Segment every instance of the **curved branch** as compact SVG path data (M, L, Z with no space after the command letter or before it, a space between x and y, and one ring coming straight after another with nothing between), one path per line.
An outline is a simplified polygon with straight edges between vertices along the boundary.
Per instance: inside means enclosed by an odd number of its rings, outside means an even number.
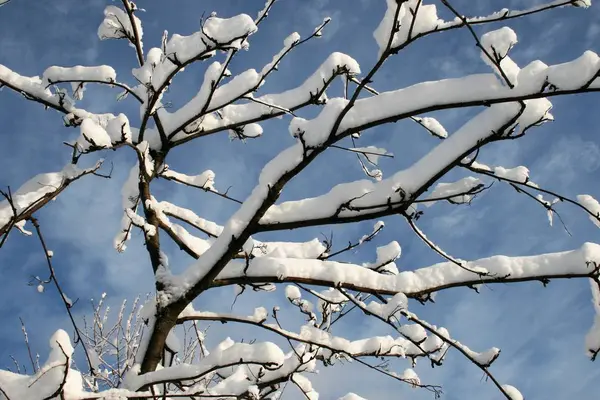
M470 272L482 277L489 275L489 271L481 270L472 269L464 265L460 260L456 259L448 254L427 237L419 228L416 224L413 217L405 213L402 214L410 227L413 231L428 247L441 256L445 259L462 269L466 271Z
M436 336L453 348L457 350L466 358L483 371L486 376L491 380L498 389L508 400L512 400L514 398L509 394L508 394L504 388L489 370L489 365L484 365L472 356L465 346L450 338L446 335L430 324L420 319L412 312L402 312L403 315L410 321L415 323Z
M261 365L268 370L275 370L281 367L284 356L282 351L275 345L271 343L248 344L242 343L237 343L225 349L208 355L195 364L181 364L142 374L132 379L130 386L138 388L147 387L158 384L169 383L174 381L193 380L219 370L238 365L251 364Z
M112 86L121 88L130 95L134 97L138 102L143 103L143 99L139 95L135 93L135 91L126 84L114 81L92 80L79 80L73 79L75 80L61 80L51 81L50 84L78 83L85 84L89 83L96 84Z
M586 212L589 216L594 218L600 222L600 217L589 210L584 206L580 203L567 197L550 190L545 189L540 187L536 185L529 184L529 181L523 182L508 178L499 176L490 171L474 167L471 165L462 164L461 167L462 167L479 174L488 176L501 181L508 183L512 185L516 185L524 187L546 194L553 196L561 201L574 205Z

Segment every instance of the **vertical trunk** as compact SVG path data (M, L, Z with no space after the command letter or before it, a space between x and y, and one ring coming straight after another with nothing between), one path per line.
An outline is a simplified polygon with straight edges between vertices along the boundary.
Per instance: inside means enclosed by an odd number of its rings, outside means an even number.
M156 320L151 333L141 367L141 372L142 374L153 371L156 369L162 358L168 334L175 327L178 315L182 312L186 305L178 302L170 305L166 308L157 311Z
M169 332L174 328L178 316L183 309L187 304L181 305L178 303L174 303L165 308L158 309L155 321L142 363L141 370L142 374L156 369L161 360ZM155 231L153 235L145 234L145 239L146 249L150 258L153 271L155 274L162 262L161 258L159 228L159 219L154 209L147 206L147 201L151 199L150 182L155 176L147 173L144 169L144 162L140 158L140 165L141 175L139 183L140 198L144 212L146 222L154 227ZM154 171L158 171L162 165L164 160L164 153L153 153ZM158 292L164 289L160 282L156 282L156 290Z
M147 201L151 199L150 182L155 176L148 174L144 167L144 163L142 159L139 160L140 168L140 172L139 191L146 222L155 228L155 234L151 235L145 234L145 243L151 262L154 273L155 274L161 262L160 255L159 219L155 211L151 208L147 206ZM164 160L162 153L153 153L154 171L158 171L162 165Z

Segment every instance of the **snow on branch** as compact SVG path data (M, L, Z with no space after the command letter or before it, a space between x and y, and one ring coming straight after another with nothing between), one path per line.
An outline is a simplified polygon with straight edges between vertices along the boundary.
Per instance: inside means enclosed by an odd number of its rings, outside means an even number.
M529 179L529 171L527 167L521 166L510 168L505 168L500 166L492 168L473 159L466 158L461 164L462 167L486 176L493 177L512 186L519 193L524 193L535 200L546 208L550 219L550 223L552 223L552 214L554 213L558 215L552 206L558 202L565 202L574 205L583 210L587 213L590 219L595 225L600 227L600 205L596 199L586 194L578 195L575 200L551 190L546 189L541 187ZM528 188L541 193L534 197L523 189ZM553 196L555 200L549 201L543 199L542 194Z
M446 130L435 118L429 117L412 117L412 119L428 131L432 135L441 139L445 139L448 135Z
M463 344L449 336L449 332L444 328L439 328L417 317L415 313L408 312L403 313L407 319L414 322L425 329L429 332L437 337L444 342L447 346L455 349L480 369L484 372L484 373L507 399L512 400L509 389L499 383L499 382L489 370L489 366L497 359L500 354L500 349L494 347L486 351L480 353L472 350Z
M258 229L254 225L276 198L278 190L294 175L300 172L325 146L332 137L336 140L345 135L336 132L348 132L401 118L397 113L400 109L402 114L422 112L448 106L500 103L487 109L465 125L460 132L447 139L409 169L411 174L402 171L390 179L378 183L374 189L371 182L360 181L342 191L339 185L331 196L333 200L322 198L310 205L307 201L291 203L294 207L277 206L265 222L283 230L287 226L281 222L296 222L308 225L307 221L335 221L345 209L351 218L365 209L373 217L377 211L390 211L389 203L399 202L418 194L440 175L483 143L487 136L503 134L517 123L527 127L548 113L548 101L541 99L521 104L510 102L516 99L545 97L546 92L533 91L527 87L519 94L520 84L513 88L499 85L495 77L488 75L475 75L470 77L415 85L409 88L355 101L354 106L347 110L348 101L339 99L329 101L319 116L311 121L295 118L290 125L290 131L298 137L299 143L285 150L266 165L252 194L225 226L224 233L206 253L180 277L174 277L171 283L163 282L169 293L165 298L169 302L186 294L178 288L183 287L199 290L225 266L227 249L236 241L245 242L253 230L265 230L265 223ZM598 57L589 52L575 62L546 68L543 72L547 74L544 82L576 74L576 82L560 82L559 87L567 86L566 91L586 91L597 74ZM426 105L433 98L436 104ZM559 90L550 93L558 94Z
M229 322L253 325L290 340L319 347L319 354L324 357L333 360L341 354L353 357L382 357L387 356L404 358L424 357L439 350L438 341L433 339L423 345L426 338L420 338L419 343L400 337L394 338L390 336L372 337L351 341L342 337L332 335L318 328L308 325L302 326L299 333L292 332L282 328L278 325L273 323L265 323L267 318L266 310L257 309L255 315L246 317L227 314L223 314L201 311L191 311L182 313L178 319L178 323L183 323L187 321L217 321L225 323Z
M214 185L215 173L210 170L205 171L198 175L193 176L189 176L169 169L167 169L160 174L161 177L180 183L208 191L215 191Z
M161 118L166 119L166 127L173 126L171 135L176 134L193 121L203 117L196 125L190 128L191 134L174 136L175 143L183 143L199 135L207 135L214 132L245 125L281 115L286 112L294 111L307 105L325 100L324 94L326 89L336 76L347 74L352 76L360 73L360 68L357 62L349 56L341 53L332 53L310 77L302 84L296 88L280 93L262 95L246 103L240 104L230 104L234 100L241 98L257 89L262 82L266 74L270 73L284 55L297 43L298 38L292 36L291 41L286 40L285 46L278 58L263 68L263 73L256 75L247 71L245 78L237 77L240 87L236 89L237 96L230 96L228 101L222 101L221 106L210 107L219 110L219 116L215 115L194 105L193 100L177 112L172 114L162 111Z
M363 180L337 185L326 195L295 201L290 201L271 206L261 220L258 230L269 230L270 226L292 225L296 223L309 225L311 220L316 224L326 221L334 222L338 220L357 218L364 214L365 218L372 218L377 211L391 211L397 205L404 204L425 188L429 182L450 165L468 154L486 138L501 130L503 126L511 122L520 112L520 107L515 104L493 106L482 112L448 138L441 142L427 154L407 169L398 172L391 177L375 183L369 180Z
M31 179L25 183L15 192L11 193L10 198L0 202L0 236L6 234L13 225L21 221L28 219L31 215L49 202L54 199L68 187L70 183L86 175L93 174L101 167L102 163L100 160L95 166L85 169L81 169L72 164L66 165L62 171L50 173L40 174Z
M150 84L155 94L146 111L152 110L159 98L156 94L160 95L170 82L173 77L187 65L196 61L212 57L217 49L224 50L232 48L239 48L244 38L256 31L257 27L248 15L242 14L228 19L211 16L204 22L200 30L189 36L175 34L169 39L164 38L163 49L154 48L150 50L148 54L153 54L151 70L147 70L148 76L142 84Z
M125 387L134 391L144 387L160 383L175 381L197 379L213 371L226 368L232 366L244 364L259 364L270 370L276 369L282 365L284 361L284 353L274 344L269 342L253 344L235 343L230 339L220 345L218 349L205 357L200 362L193 365L180 364L142 375L138 375L139 371L133 368L124 380Z
M47 84L48 86L63 83L71 83L73 97L78 100L82 99L86 83L93 83L116 84L116 72L111 66L105 66L89 67L81 66L69 67L69 68L54 66L45 70L42 77L42 82Z
M478 179L473 177L467 177L452 183L438 183L431 192L424 200L426 206L430 206L443 199L455 204L460 204L469 203L475 194L479 193L484 186L482 182Z
M338 399L339 400L368 400L354 393L349 393L344 396Z
M4 370L0 370L0 392L7 399L34 399L32 398L48 399L55 398L66 390L71 390L79 388L79 392L82 392L82 378L79 372L71 368L72 358L74 350L68 334L62 330L58 330L52 336L49 341L50 347L50 353L46 361L34 375L25 375Z
M594 361L600 352L600 281L597 277L590 279L592 295L592 301L595 313L595 316L593 324L585 338L586 350L592 361ZM596 262L595 266L598 266Z
M99 39L126 39L135 50L138 65L131 73L139 85L132 88L117 81L116 71L110 66L49 67L41 77L24 77L0 64L0 85L64 114L67 125L78 126L80 135L73 144L73 163L60 172L36 177L0 203L0 234L5 235L14 227L24 230L24 221L78 178L101 168L77 169L74 165L81 154L130 146L138 158L121 190L123 218L114 246L122 252L134 226L142 230L156 284L156 298L124 323L122 306L117 324L110 328L97 307L88 340L90 374L80 374L70 367L73 349L64 331L54 334L50 359L33 377L0 370L0 393L6 398L27 398L39 393L52 397L102 398L219 397L225 398L272 399L281 397L283 382L293 382L309 400L319 396L308 377L319 363L327 366L341 360L353 361L406 384L439 393L439 387L424 384L412 367L396 374L385 363L371 364L377 358L427 359L434 365L441 365L449 349L455 349L484 372L508 400L523 398L515 387L500 384L488 369L501 352L495 347L480 353L453 338L445 329L423 320L408 310L409 298L425 303L438 291L456 287L567 278L590 278L595 311L599 315L600 245L589 243L574 251L517 257L497 256L471 261L455 259L430 240L414 223L421 215L416 203L466 203L487 188L479 178L470 176L451 183L442 182L451 170L463 167L481 176L498 179L535 199L551 212L554 204L525 190L554 194L530 182L528 168L489 167L476 161L480 149L491 142L521 138L527 130L551 120L549 96L600 91L600 57L590 50L571 62L549 66L538 60L520 68L508 55L518 40L514 30L505 26L478 36L473 26L508 20L565 6L589 7L589 0L557 0L522 11L502 10L484 17L463 16L448 0L440 1L456 17L451 21L440 20L436 6L421 0L387 0L387 10L373 36L380 52L374 65L362 78L359 63L347 54L334 52L300 86L278 93L256 94L285 57L301 44L320 36L331 19L327 18L304 39L293 32L262 68L244 70L233 77L230 70L235 55L249 48L249 41L276 1L267 0L255 19L245 14L222 19L214 13L201 20L197 31L186 36L164 32L161 43L144 53L141 11L131 0L121 0L121 7L107 6L98 33ZM244 202L215 189L215 174L209 169L194 177L167 168L169 150L197 138L226 130L239 139L260 137L264 129L259 123L286 114L293 116L288 129L295 142L264 165L256 185ZM491 73L422 83L381 93L369 86L387 59L426 35L461 28L469 31ZM404 216L416 235L448 262L399 271L400 244L395 241L376 249L375 261L362 263L333 261L336 257L372 240L384 226L379 221L365 237L333 251L333 237L299 242L257 240L263 232L368 220L394 214ZM354 144L354 140L375 126L410 119L441 140L423 157L385 179L378 166L379 157L392 157L384 148ZM204 291L235 284L237 299L247 287L267 291L286 281L285 305L307 320L297 333L282 326L277 305L270 316L262 306L248 316L213 312L194 310L191 304ZM339 184L318 197L276 203L286 185L330 147L355 153L368 178ZM150 183L158 177L209 192L239 204L239 208L222 226L190 210L155 198ZM126 114L93 114L75 106L89 83L117 86L140 102L139 127L132 127ZM236 343L228 338L209 352L197 323L210 321L249 325L275 335L291 346L287 354L274 343ZM214 57L220 50L227 56L206 66L202 83L191 100L172 112L164 98L173 79L190 64ZM351 340L340 335L335 323L356 309L393 329L394 335ZM487 107L451 135L435 118L418 116L441 110ZM161 237L165 234L196 261L177 275L171 271ZM580 207L600 227L600 204L590 195L579 195L576 200L555 196ZM584 342L592 360L600 352L598 315ZM343 96L330 98L325 94L337 76L343 80ZM323 106L313 119L296 111L311 105ZM352 136L352 147L343 147L337 142ZM182 349L177 334L187 335ZM73 305L61 291L67 310ZM344 400L360 400L358 395L348 394ZM107 342L117 336L126 343ZM349 94L349 81L358 86ZM42 239L48 263L51 256Z
M375 30L373 35L380 49L380 55L384 53L388 48L395 48L409 41L415 37L435 30L443 23L437 16L436 6L432 4L425 5L421 0L409 0L400 2L393 0L387 0L387 10L385 15L377 29Z
M242 262L232 261L218 276L214 282L214 286L229 285L245 281L268 282L294 282L351 289L362 292L392 295L403 292L407 297L417 298L433 292L455 287L465 287L479 284L530 281L574 277L594 277L600 272L592 264L600 260L600 244L586 243L580 249L564 252L519 257L497 256L463 263L467 268L473 270L484 270L489 273L486 277L459 267L452 262L445 262L410 271L403 271L395 275L381 274L359 265L329 261L262 257L251 260L248 269Z
M592 196L583 194L577 196L578 204L584 207L587 212L588 210L590 220L597 226L600 227L600 203L595 199Z
M591 0L554 0L549 2L538 4L530 8L522 10L512 10L505 8L485 16L473 17L467 17L466 21L457 17L452 21L447 22L438 27L439 32L440 31L451 29L462 26L466 23L473 25L478 24L488 24L486 23L508 20L523 17L529 15L543 12L555 8L570 6L588 8L591 4Z
M81 134L75 143L74 148L82 154L85 154L94 151L112 148L124 144L130 144L132 140L132 134L128 119L123 113L107 121L104 127L93 120L88 118L83 119L80 125L80 130Z
M140 19L134 16L133 19L133 25L128 15L129 10L126 11L116 6L106 6L104 13L105 17L98 29L97 33L100 40L113 39L121 39L125 38L133 41L135 36L138 34L141 40L143 33Z
M403 325L398 331L404 336L409 335L413 337L420 336L414 339L394 338L389 336L383 337L374 337L352 341L336 336L310 325L304 325L299 334L293 333L281 327L275 309L273 315L277 324L266 324L267 314L265 308L257 308L252 316L243 317L227 314L220 314L208 312L199 312L188 308L179 316L178 323L188 321L219 321L223 323L231 322L254 325L292 341L300 342L317 348L317 357L324 359L329 363L333 363L341 359L351 359L368 366L414 387L420 387L436 392L440 389L430 385L422 385L414 373L410 376L406 373L402 375L391 373L365 362L363 358L391 357L413 358L429 356L440 350L441 341L433 335L432 340L425 335L415 335L414 326Z
M140 169L137 163L130 171L128 177L121 190L122 206L124 214L121 221L121 229L114 239L114 243L115 249L119 252L125 251L126 247L125 243L130 239L133 223L127 212L135 212L139 203L140 196L138 184L140 177Z
M175 218L185 222L209 236L216 238L221 234L223 227L211 221L209 221L199 216L190 210L165 201L161 201L154 206L164 214Z
M39 77L27 77L19 74L0 64L0 88L5 86L21 94L27 99L36 102L65 114L65 124L70 125L79 125L83 119L88 118L92 119L101 125L105 125L108 120L115 117L111 114L96 114L74 107L74 101L64 91L58 90L54 92L47 87L47 83Z

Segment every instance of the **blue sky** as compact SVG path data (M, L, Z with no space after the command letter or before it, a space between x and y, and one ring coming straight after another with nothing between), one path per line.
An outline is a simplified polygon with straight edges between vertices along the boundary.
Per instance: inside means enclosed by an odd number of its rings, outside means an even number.
M553 282L545 290L539 283L482 287L480 296L467 288L440 293L434 305L413 305L414 311L434 324L446 326L454 337L478 351L497 345L503 352L492 368L500 381L516 385L530 399L593 399L600 388L600 368L584 355L583 338L593 319L588 281ZM79 298L76 313L89 313L87 300L105 291L114 303L152 290L151 269L137 233L124 254L116 254L111 243L120 225L121 185L134 161L127 150L105 153L104 158L114 164L113 180L88 177L76 183L38 215L49 246L55 251L55 266L70 298ZM572 235L567 235L559 223L549 227L544 208L498 183L469 206L436 205L426 211L420 227L448 253L468 260L495 254L524 255L578 248L585 241L598 242L600 233L580 211L561 204L558 208ZM56 1L14 0L0 9L0 63L27 76L39 75L49 66L110 64L116 69L120 80L134 85L130 71L135 65L134 51L121 41L98 42L96 31L108 0ZM322 39L308 42L285 60L263 88L264 92L285 90L299 84L334 50L353 56L365 70L374 63L377 50L371 34L384 12L385 0L280 0L257 34L252 36L250 50L237 56L231 68L233 74L248 68L260 68L280 49L284 38L295 30L305 37L326 15L333 18ZM493 165L530 167L532 181L566 195L588 193L600 199L597 175L600 167L597 100L589 95L553 99L555 122L532 131L521 140L494 145L482 152L481 161ZM25 319L34 348L44 359L50 334L59 327L69 328L57 296L51 289L42 295L26 285L32 275L46 275L43 255L37 241L14 234L0 253L0 367L11 366L10 354L25 362L18 317ZM0 185L15 188L35 174L59 170L69 160L70 150L61 143L79 135L75 129L62 127L61 116L4 89L0 94ZM264 136L244 143L220 135L198 140L171 153L167 163L176 170L193 175L209 168L216 172L216 187L242 199L248 195L263 165L291 142L285 118L264 125ZM585 9L560 9L509 24L519 35L519 43L510 55L521 65L538 58L548 64L571 60L588 48L599 53L600 7ZM487 71L468 33L464 30L422 39L387 63L372 85L381 90L399 88L418 82ZM201 15L216 10L220 17L246 12L253 14L263 6L264 0L179 0L175 2L142 1L145 49L159 45L162 32L188 34L198 29ZM369 399L431 399L431 394L412 390L353 364L324 369L312 379L324 399L334 399L351 390ZM295 199L325 193L334 184L361 178L361 170L352 155L332 148L290 184L281 199ZM365 132L360 144L383 146L397 156L381 164L385 176L409 165L438 143L415 125L402 122ZM444 385L444 400L501 398L475 368L452 352L443 368L432 369L424 362L416 367L423 382ZM399 269L414 269L440 260L411 234L400 217L385 218L386 228L374 244L363 247L346 259L358 262L373 260L375 247L396 239L403 248ZM190 208L221 223L236 209L230 202L163 181L156 186L155 196ZM371 222L344 226L321 227L263 236L267 239L304 240L332 231L340 247L370 231ZM115 104L116 91L105 88L88 88L82 107L99 112L126 112L134 122L138 115L137 105L128 100ZM174 108L183 105L199 88L206 63L189 68L176 79L167 96ZM357 314L342 325L346 335L354 338L389 333L384 326ZM522 0L472 2L465 0L453 2L460 11L473 15L505 7L523 8L533 2ZM249 295L233 309L243 314L255 306L285 304L280 290L272 296ZM479 110L443 111L435 115L450 133ZM198 303L205 307L229 308L232 289L211 292ZM168 244L170 262L175 270L186 268L191 260ZM223 338L224 327L216 327L209 335L212 344ZM233 337L253 336L257 332L236 327Z

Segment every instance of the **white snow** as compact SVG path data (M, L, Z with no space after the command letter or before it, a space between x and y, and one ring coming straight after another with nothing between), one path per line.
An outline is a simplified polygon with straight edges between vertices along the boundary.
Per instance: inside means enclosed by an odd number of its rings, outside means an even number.
M91 67L90 66L80 66L68 67L63 67L53 66L46 69L43 74L41 81L48 85L58 82L85 81L96 81L110 83L116 81L116 71L110 66L104 65Z
M127 210L136 208L139 200L139 191L138 182L140 173L138 164L136 163L131 169L127 179L122 188L121 192L122 202L122 206L124 214L121 221L121 229L115 237L113 243L118 252L123 252L126 248L125 242L131 237L131 220L127 214Z
M297 373L292 375L292 380L302 391L307 399L308 400L319 400L319 394L315 391L311 382L306 376Z
M344 396L338 399L339 400L368 400L354 393L349 393Z
M341 98L335 98L328 101L322 110L316 118L309 120L299 117L293 118L289 126L289 131L292 136L298 138L309 147L317 147L323 144L330 136L331 130L338 116L347 105L349 100Z
M64 187L70 182L98 168L80 169L72 164L67 164L62 171L57 172L40 174L34 177L25 183L16 191L12 193L12 201L18 215L31 210L38 204L46 198L52 197L61 192ZM13 215L13 211L8 201L4 200L0 202L0 229L9 224Z
M502 388L505 392L510 398L510 400L524 400L523 396L518 389L513 386L506 384L501 386L503 387Z
M41 398L48 398L60 388L65 380L63 389L71 398L83 394L83 384L82 377L80 372L70 368L74 349L70 341L69 335L63 330L58 330L52 336L49 341L50 349L50 353L45 363L41 364L40 368L34 375L25 375L4 370L0 370L0 387L5 395L10 399L29 400L37 400Z
M458 181L451 183L438 183L426 200L432 200L425 203L426 206L430 206L436 203L435 199L446 198L450 198L451 201L462 204L463 203L467 203L472 199L472 195L469 193L483 185L480 179L473 177L465 177Z
M497 60L501 60L502 58L506 57L510 49L518 42L516 33L510 28L505 26L499 29L485 33L481 38L480 41L485 50Z
M422 4L421 0L410 0L399 3L394 0L387 0L387 10L381 22L374 32L373 35L379 48L379 52L378 56L380 56L389 44L391 48L397 47L401 45L419 34L433 30L443 22L437 16L437 10L435 5L431 4ZM390 37L395 22L399 22L399 30ZM396 21L394 18L397 13L398 17Z
M156 209L167 215L172 216L184 221L211 236L216 237L220 235L223 229L223 227L213 222L200 217L190 210L185 208L179 207L168 202L163 201L155 205Z
M285 290L285 294L288 299L292 301L301 299L301 294L300 290L297 286L293 285L288 285Z
M274 344L269 342L252 344L238 343L230 341L224 342L208 355L198 362L194 364L180 364L154 371L143 375L138 375L133 369L128 373L125 381L127 389L136 390L146 385L154 383L160 383L172 380L174 378L185 380L200 377L216 369L238 364L245 363L261 364L270 369L276 368L282 365L284 361L284 355L280 348Z
M192 186L200 188L205 189L215 190L214 185L215 173L211 170L207 170L198 175L192 176L177 172L168 168L167 170L161 173L161 176L175 180L177 182L183 183Z
M400 376L401 379L410 383L414 386L416 387L416 386L421 384L421 381L419 377L415 371L411 368L406 368Z
M322 346L332 351L340 351L356 357L374 353L382 355L397 356L403 357L408 353L408 349L412 344L404 338L397 338L395 339L390 336L374 337L352 341L342 337L334 336L324 331L309 325L304 325L301 329L300 334L300 338ZM324 356L328 354L328 352L323 351Z
M405 337L413 342L420 343L427 339L427 331L421 326L417 324L402 324L397 330Z
M241 43L237 40L256 31L257 27L251 17L245 14L241 14L231 18L223 19L218 17L212 16L206 20L203 26L203 30L206 34L199 31L189 36L184 36L177 34L173 35L166 45L166 50L167 54L175 54L178 61L184 63L206 50L205 42L211 45L231 43L235 47L239 47Z
M113 114L96 114L88 112L85 110L74 107L72 100L64 96L59 91L53 92L39 76L29 77L23 76L0 64L0 83L1 83L27 96L41 100L66 113L64 122L70 125L75 125L79 123L81 119L88 118L92 119L101 125L105 125L108 119L114 118Z
M105 83L112 83L116 81L116 72L112 67L104 65L92 67L84 66L67 67L69 68L54 66L49 68L43 73L42 82L47 85L65 82L70 83L72 94L74 99L79 100L83 100L83 93L86 88L86 82Z
M263 129L259 124L253 123L245 125L244 125L242 130L243 134L244 137L249 138L255 138L261 136L263 132Z
M111 143L114 145L115 144L124 142L131 143L132 138L132 134L131 129L128 118L125 114L121 113L114 118L108 120L106 126L106 133L109 135Z
M547 68L546 72L548 81L554 86L561 90L573 90L581 87L590 81L597 74L600 67L600 59L595 52L587 50L580 57L572 61L561 64L554 65Z
M493 173L500 178L504 178L519 182L526 183L529 179L529 171L528 167L520 166L508 169L500 166L494 168Z
M406 310L408 305L408 300L405 294L400 292L392 297L387 303L380 303L376 301L371 301L365 308L370 312L386 320L388 320L393 317L398 317L400 312Z
M577 197L578 202L594 216L590 215L589 218L596 226L600 227L600 203L594 198L590 195L585 194L579 195Z
M264 7L258 12L256 20L260 20L266 17L270 8L276 0L266 0L265 3Z
M156 47L150 49L147 54L145 62L141 67L132 69L132 75L142 84L147 85L152 83L153 73L154 70L159 63L163 61L163 54L161 49Z
M142 160L143 172L142 176L146 176L151 177L154 173L155 164L151 155L150 152L151 147L148 141L144 140L136 145L136 148Z
M298 259L315 259L325 252L326 248L318 239L314 239L307 242L260 242L255 240L254 244L256 248L253 252L254 255L258 257L293 258Z
M230 104L221 109L219 119L212 114L206 114L197 128L206 131L239 124L245 124L254 121L265 115L279 115L283 113L280 109L290 110L310 101L316 94L320 94L333 78L343 73L355 75L360 73L360 68L357 62L349 56L341 53L332 53L323 63L304 83L297 87L281 93L263 95L256 98L257 102L250 102L242 104ZM181 126L185 121L179 117L175 118L164 110L160 110L162 119L166 119L168 126L172 129L177 126ZM186 136L178 133L175 137L175 141ZM274 105L278 107L271 107L266 104ZM191 113L186 115L191 118Z
M442 139L447 138L448 134L445 128L435 118L429 117L413 117L411 118L422 126L431 134Z
M251 260L246 274L251 277L264 278L264 282L291 281L308 278L318 281L324 281L333 286L354 287L391 294L402 293L410 297L420 294L438 290L454 284L476 283L481 281L481 277L463 269L451 262L444 262L410 271L403 271L396 275L381 274L358 265L331 261L287 259L262 257ZM586 275L593 272L593 267L587 261L600 262L600 244L586 243L579 249L570 251L518 257L496 256L463 263L470 270L482 268L490 274L503 277L508 275L507 281L545 276L551 279L553 275L576 274ZM244 276L245 263L233 260L218 276L217 280Z
M85 152L93 148L108 148L112 147L111 138L104 128L91 119L85 117L80 126L80 132L81 134L76 143L81 152Z
M592 294L592 301L595 313L594 321L592 326L588 332L585 338L585 346L587 354L591 357L595 358L597 353L600 352L600 289L599 284L597 279L590 279L590 282Z
M110 5L105 8L104 13L105 17L98 29L97 35L100 40L110 39L133 38L134 36L134 30L130 20L126 12L117 6ZM134 15L133 18L136 30L140 39L143 37L143 31L140 19Z
M276 69L279 62L287 52L299 42L301 38L297 32L294 32L287 37L284 41L284 45L280 52L273 56L272 61L266 64L261 71L260 75L263 76L271 72L272 69Z
M512 119L520 111L517 104L502 104L493 106L485 110L468 122L456 132L440 143L427 154L411 166L396 173L391 177L375 183L369 180L361 180L349 183L339 184L332 188L329 193L321 196L295 201L290 201L271 206L260 221L264 224L269 224L302 220L307 220L334 215L341 205L352 199L357 199L349 203L356 209L341 210L340 216L360 214L356 207L371 207L362 214L379 210L375 206L387 207L388 201L398 201L402 199L401 189L408 195L437 174L441 169L466 152L484 138ZM373 98L358 100L357 102L374 99L383 99L382 95ZM371 115L378 111L370 110ZM380 107L388 107L382 103ZM352 109L348 114L353 113Z
M393 262L400 257L401 253L401 246L397 241L393 241L388 244L384 246L380 246L376 248L376 261L373 263L365 263L362 265L366 268L372 269L382 273L386 273L397 274L398 270L396 264Z

